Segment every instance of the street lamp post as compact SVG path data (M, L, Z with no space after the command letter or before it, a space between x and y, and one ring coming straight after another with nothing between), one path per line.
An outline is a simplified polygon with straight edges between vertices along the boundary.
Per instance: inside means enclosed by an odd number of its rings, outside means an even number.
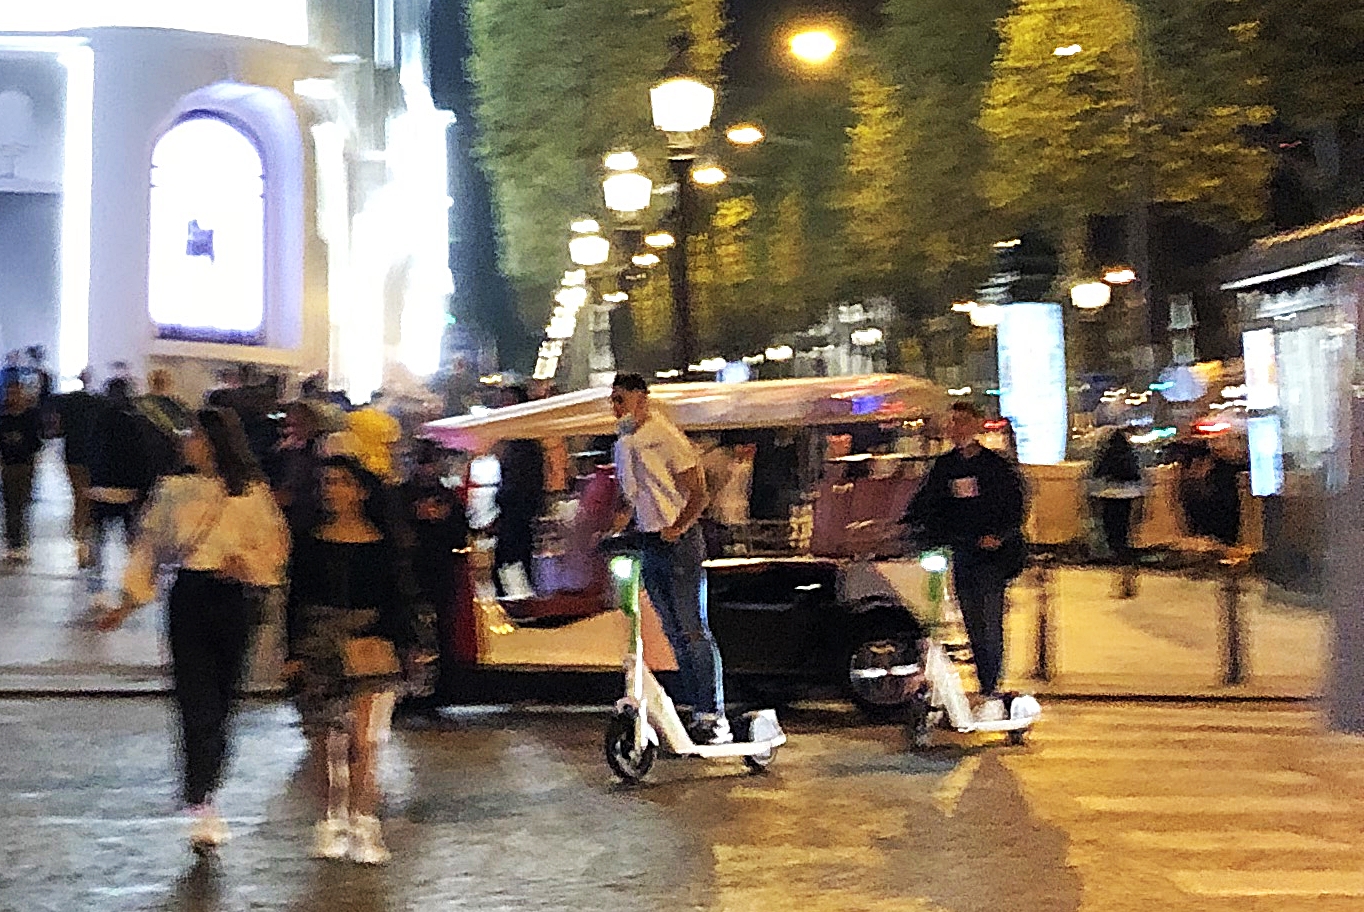
M672 318L674 339L673 366L685 375L696 354L688 258L688 243L694 228L698 197L690 174L698 143L697 134L709 127L714 111L716 90L685 74L684 63L688 46L684 39L678 39L669 77L651 89L650 98L654 126L666 134L668 139L670 169L677 191L673 220L674 247L669 258L669 276L673 303Z

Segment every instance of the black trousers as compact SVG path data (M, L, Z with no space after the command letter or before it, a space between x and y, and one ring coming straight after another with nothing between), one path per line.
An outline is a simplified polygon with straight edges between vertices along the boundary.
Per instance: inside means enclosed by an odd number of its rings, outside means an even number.
M532 565L534 546L533 517L506 516L499 518L494 553L494 570L493 577L496 594L502 596L506 594L502 581L500 571L504 567L521 563L529 579L533 569Z
M1134 500L1129 498L1099 498L1100 514L1106 542L1114 561L1121 564L1126 564L1132 562L1132 550L1130 544L1130 532Z
M991 694L997 691L1003 669L1004 655L1004 620L1005 598L1008 580L991 565L954 569L954 587L970 642L981 694Z
M250 629L250 610L244 585L207 572L180 570L170 593L168 609L170 647L175 698L180 717L184 801L190 805L204 803L218 787L228 751L228 726L236 701Z
M29 516L33 500L34 462L4 465L0 472L0 486L3 490L6 544L11 548L25 548L29 542Z

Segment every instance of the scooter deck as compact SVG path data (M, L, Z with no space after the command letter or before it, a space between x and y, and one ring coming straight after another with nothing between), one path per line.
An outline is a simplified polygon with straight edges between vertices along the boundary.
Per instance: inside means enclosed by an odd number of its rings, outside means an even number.
M677 749L668 748L669 753L677 757L692 756L707 758L722 758L751 756L768 752L786 743L787 738L784 733L772 738L755 742L744 742L738 741L716 745L693 745L687 748Z

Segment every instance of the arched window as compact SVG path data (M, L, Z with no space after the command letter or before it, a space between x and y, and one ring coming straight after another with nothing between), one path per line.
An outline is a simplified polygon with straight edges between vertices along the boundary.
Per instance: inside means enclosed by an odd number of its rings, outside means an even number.
M254 344L264 343L267 300L265 166L259 143L250 132L217 113L189 112L162 135L152 152L148 308L161 338Z

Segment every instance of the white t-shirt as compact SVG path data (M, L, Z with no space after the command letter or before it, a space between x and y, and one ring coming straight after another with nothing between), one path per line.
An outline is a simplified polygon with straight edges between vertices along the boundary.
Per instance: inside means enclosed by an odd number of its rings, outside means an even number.
M614 450L614 460L618 479L623 493L633 507L639 528L646 532L659 532L675 523L686 504L686 495L678 485L677 475L699 465L699 456L694 446L679 430L659 414L653 413L644 424L633 433L618 438Z

